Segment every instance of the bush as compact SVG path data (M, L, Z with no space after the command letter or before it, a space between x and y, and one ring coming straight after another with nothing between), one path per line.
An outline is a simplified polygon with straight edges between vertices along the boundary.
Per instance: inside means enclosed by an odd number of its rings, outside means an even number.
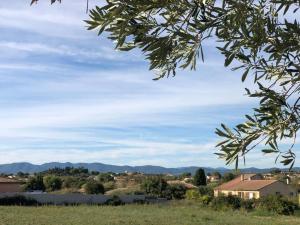
M256 202L256 208L259 209L266 210L270 212L273 212L277 214L286 215L292 215L297 207L298 206L294 203L283 198L283 197L275 195L269 195L271 196L267 196L260 199Z
M47 191L51 191L60 190L62 186L62 181L59 177L51 175L50 176L46 176L43 178L43 182L45 187Z
M254 199L250 199L248 200L242 200L241 203L241 208L247 211L249 211L253 209L254 209L255 205L255 201Z
M168 185L166 181L162 178L160 177L150 177L145 180L144 181L141 185L142 190L146 192L148 194L159 197L165 197Z
M102 183L114 181L114 176L113 178L112 174L108 173L103 173L99 174L97 177L96 175L96 180Z
M38 203L37 201L33 199L27 198L26 197L21 195L16 195L18 196L6 197L0 198L0 205L9 206L17 205L20 206L31 206L38 205Z
M45 186L43 181L43 177L40 175L36 175L38 176L30 177L28 181L25 185L25 188L23 188L27 191L31 191L38 190L43 191L45 190Z
M179 184L176 184L172 185L168 185L166 190L163 195L165 195L163 196L169 199L184 199L185 197L186 191L186 187L183 185Z
M210 196L211 197L215 196L214 195L214 192L212 188L208 186L200 186L198 189L199 192L201 196L206 195Z
M105 203L105 205L115 206L124 205L124 201L123 203L122 201L118 196L114 195L112 198L108 199Z
M200 200L201 196L198 190L192 189L194 190L188 190L187 189L186 194L185 196L187 200Z
M115 183L112 181L108 182L107 182L103 184L105 191L105 192L115 189Z
M241 207L241 203L242 201L239 197L231 195L227 196L220 196L213 198L213 199L210 204L211 204L212 208L217 209L224 209L228 208L233 209L239 209Z
M209 205L213 198L213 197L208 195L204 195L200 197L200 202L204 205Z
M104 194L105 190L104 191L104 186L100 183L96 181L92 180L89 180L84 186L85 193L90 194Z

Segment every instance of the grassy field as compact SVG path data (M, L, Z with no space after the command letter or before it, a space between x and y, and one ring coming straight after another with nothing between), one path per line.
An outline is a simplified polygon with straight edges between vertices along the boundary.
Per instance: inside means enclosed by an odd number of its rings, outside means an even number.
M181 225L230 225L283 225L287 224L292 225L300 225L300 216L283 216L259 215L256 213L250 213L234 211L219 212L204 208L196 204L178 203L162 205L129 205L116 207L106 206L98 206L58 207L54 206L32 207L20 207L16 206L8 207L0 207L0 225L103 225Z

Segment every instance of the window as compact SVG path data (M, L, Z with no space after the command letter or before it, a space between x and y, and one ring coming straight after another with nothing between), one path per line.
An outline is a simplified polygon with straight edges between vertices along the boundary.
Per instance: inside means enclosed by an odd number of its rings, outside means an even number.
M290 192L290 196L293 196L295 194L292 192Z
M274 194L279 195L280 195L280 192L277 192Z
M254 193L250 192L249 195L249 199L253 199L254 197Z

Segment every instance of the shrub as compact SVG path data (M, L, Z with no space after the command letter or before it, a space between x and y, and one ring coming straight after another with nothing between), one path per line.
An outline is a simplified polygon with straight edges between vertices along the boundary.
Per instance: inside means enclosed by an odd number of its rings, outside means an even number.
M46 176L43 178L43 182L45 187L47 191L51 191L60 190L62 186L62 181L59 177L51 175L50 176Z
M219 196L212 199L211 204L212 208L217 209L223 209L227 208L234 209L239 209L241 206L241 199L239 197L231 195L227 196Z
M255 201L254 199L251 199L247 200L241 200L241 208L247 211L249 211L253 209L254 209L255 205Z
M150 177L145 180L144 181L141 185L142 190L146 192L148 194L159 197L165 197L167 188L168 186L167 182L162 178L160 177Z
M107 182L103 184L105 191L105 192L108 191L113 190L115 187L115 183L112 181L108 181L110 182Z
M45 186L43 181L43 177L40 175L36 175L38 176L30 177L28 181L25 185L24 189L27 191L31 191L38 190L44 191L45 190Z
M25 196L19 195L15 195L17 196L6 197L0 198L0 205L10 206L15 205L29 206L38 205L38 203L37 201L33 199L27 198Z
M222 183L227 182L234 179L236 176L235 174L228 172L230 173L226 173L223 175L222 182Z
M114 181L114 176L113 178L112 174L108 173L100 173L97 177L96 175L96 180L103 183L106 182Z
M273 212L277 214L286 215L292 215L297 207L298 206L294 203L283 198L283 197L275 195L270 195L259 199L256 203L256 208Z
M209 205L213 198L213 197L208 195L204 195L200 197L200 202L204 205Z
M212 188L208 186L200 186L198 189L199 192L201 196L203 195L207 195L213 197L214 195L214 193L213 188Z
M198 190L192 189L194 190L188 190L187 189L186 194L185 196L187 200L200 200L201 196Z
M186 187L183 185L179 184L175 184L173 185L168 185L166 190L163 195L163 196L169 199L184 199L186 192Z
M98 182L93 180L89 180L84 186L85 193L90 194L104 194L104 186L100 183Z
M114 195L115 196L111 196L113 197L109 199L105 202L105 205L115 206L124 205L124 201L123 203L122 201L118 196Z

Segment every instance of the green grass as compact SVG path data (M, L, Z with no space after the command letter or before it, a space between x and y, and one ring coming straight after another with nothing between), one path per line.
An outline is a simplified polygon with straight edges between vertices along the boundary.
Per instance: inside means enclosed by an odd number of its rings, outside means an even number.
M300 217L296 216L273 216L265 214L261 215L237 211L231 211L221 212L199 206L195 203L186 203L182 202L160 205L130 205L114 207L106 206L73 206L66 207L62 206L24 207L13 206L11 207L0 207L0 225L103 225L181 225L231 225L283 225L287 224L292 225L300 225Z

